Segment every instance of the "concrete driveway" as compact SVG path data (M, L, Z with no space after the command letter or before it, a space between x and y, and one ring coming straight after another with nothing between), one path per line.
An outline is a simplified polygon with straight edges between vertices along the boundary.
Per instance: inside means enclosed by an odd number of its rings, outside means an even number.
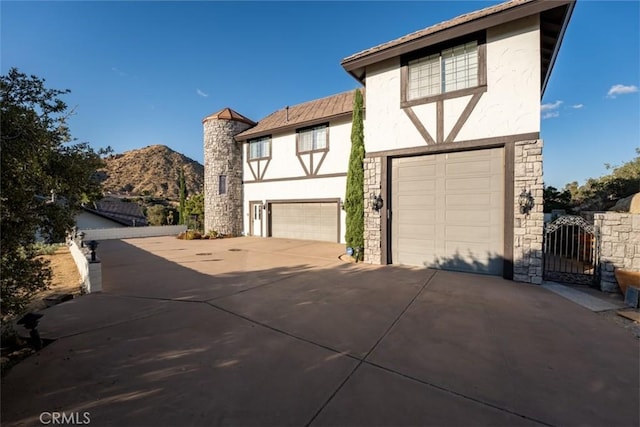
M635 337L592 312L538 286L520 284L488 276L419 269L346 264L339 260L342 245L287 240L247 238L185 242L170 237L101 242L98 252L103 262L103 292L82 297L46 310L40 334L56 341L15 367L2 381L2 425L42 425L39 418L51 422L51 412L74 414L77 425L88 419L95 426L384 425L560 425L631 426L639 424L639 346Z

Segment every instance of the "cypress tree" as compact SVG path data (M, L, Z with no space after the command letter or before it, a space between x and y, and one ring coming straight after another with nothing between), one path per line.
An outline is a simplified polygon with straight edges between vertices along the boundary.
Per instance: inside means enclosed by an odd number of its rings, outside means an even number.
M363 98L360 90L356 88L354 96L352 119L351 142L351 148L347 178L346 191L344 206L346 213L346 233L345 238L347 246L354 248L364 246L364 172L363 161L365 153L364 142L363 107ZM360 259L364 255L361 252Z
M179 173L179 224L182 225L186 223L184 216L185 216L186 189L185 181L184 172L182 168L180 168Z

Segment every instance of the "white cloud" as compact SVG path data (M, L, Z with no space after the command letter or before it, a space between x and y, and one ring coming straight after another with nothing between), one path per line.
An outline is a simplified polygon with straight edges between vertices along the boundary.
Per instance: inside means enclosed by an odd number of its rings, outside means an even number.
M618 95L633 93L638 92L638 87L634 85L628 85L616 84L611 87L608 92L607 95L608 98L616 98L617 94Z
M111 70L120 76L126 76L127 74L121 70L116 67L112 67Z
M202 97L207 98L209 95L198 88L196 91L197 94Z
M571 107L574 109L582 109L584 106L584 104L575 104Z
M544 112L558 109L563 102L563 101L558 100L553 103L542 104L541 107L541 112Z
M542 119L554 118L559 116L559 112L558 110L561 105L564 101L558 100L552 103L542 104L540 108L542 115Z

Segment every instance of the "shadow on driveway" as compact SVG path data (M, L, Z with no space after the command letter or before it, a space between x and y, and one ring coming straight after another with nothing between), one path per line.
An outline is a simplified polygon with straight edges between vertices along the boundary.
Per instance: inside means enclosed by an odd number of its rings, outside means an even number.
M99 248L103 263L103 293L86 296L46 310L40 334L58 340L12 369L2 383L2 425L40 425L38 418L43 411L88 412L93 425L145 426L166 425L563 425L638 425L638 341L600 317L538 286L524 285L494 277L432 270L339 263L340 245L315 247L303 242L242 238L198 243L157 239L103 242Z

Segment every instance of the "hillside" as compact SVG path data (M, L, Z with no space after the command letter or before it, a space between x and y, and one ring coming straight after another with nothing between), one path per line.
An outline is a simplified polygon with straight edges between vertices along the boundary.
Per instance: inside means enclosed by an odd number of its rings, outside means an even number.
M163 198L178 199L179 195L179 185L178 172L181 167L184 171L187 195L203 192L204 180L204 166L197 162L163 145L154 145L140 149L128 151L122 154L110 155L105 159L106 167L98 172L103 180L105 194L140 196L146 195Z

